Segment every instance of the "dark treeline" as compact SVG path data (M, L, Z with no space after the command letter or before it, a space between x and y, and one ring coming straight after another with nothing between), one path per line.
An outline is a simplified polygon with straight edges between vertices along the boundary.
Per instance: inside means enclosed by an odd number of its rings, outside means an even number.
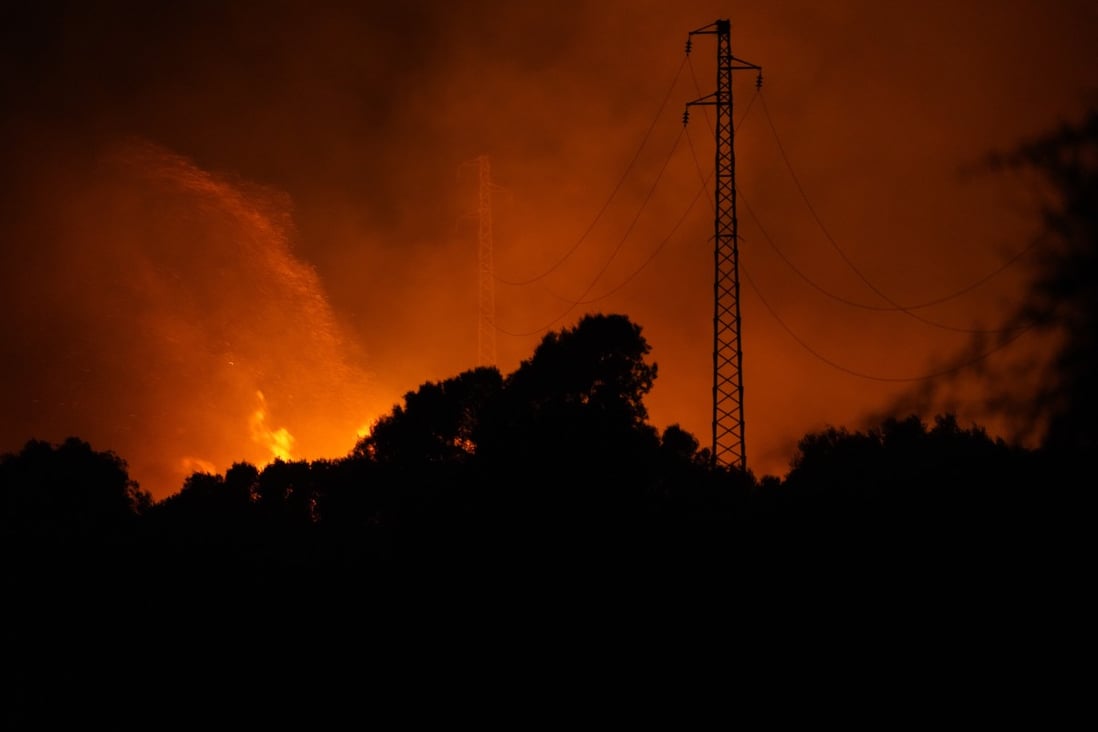
M4 492L3 536L21 557L63 560L111 551L127 564L155 574L169 569L275 578L287 571L490 572L564 568L576 575L602 562L614 562L618 572L711 567L732 562L746 550L757 562L817 560L829 552L850 549L843 561L870 562L882 551L925 557L977 543L1015 541L1028 530L1012 521L1041 521L1039 507L1065 485L1042 451L1012 446L946 414L927 424L915 416L889 420L866 433L833 428L803 437L790 473L783 479L715 466L695 436L673 425L660 432L648 422L644 399L658 374L640 327L621 315L587 315L573 328L547 335L529 359L507 377L494 368L477 368L409 393L347 456L329 460L235 464L223 474L194 473L174 495L155 503L128 476L124 459L72 437L59 446L32 440L19 453L0 456L0 488Z
M608 637L645 646L671 631L692 643L718 644L725 630L746 622L795 638L807 616L819 621L854 595L889 604L903 598L905 613L946 593L955 604L1014 586L1032 588L1054 556L1046 547L1057 495L1069 487L1042 451L1016 448L943 414L930 425L915 417L893 419L866 433L832 429L805 436L792 469L784 480L715 467L694 436L672 425L660 433L648 423L643 398L657 375L640 328L622 315L590 315L570 329L550 334L512 375L481 367L410 392L346 457L330 460L235 465L222 474L193 474L176 494L155 503L129 479L124 460L73 437L58 446L36 441L0 459L3 540L8 569L8 645L19 665L14 691L23 713L64 721L91 708L117 714L116 677L102 677L107 660L145 671L126 681L141 699L178 705L177 690L189 689L197 709L269 693L290 674L295 695L324 694L340 678L327 659L353 648L382 690L443 645L466 639L465 654L534 640L537 658L557 645ZM870 628L892 615L879 607L857 623ZM54 707L43 700L60 691L81 703ZM275 705L248 713L280 716Z
M481 367L413 390L346 456L328 460L233 465L223 474L193 474L176 494L156 503L130 479L124 459L74 437L57 446L36 440L0 459L0 535L4 551L5 712L13 730L91 720L159 727L151 719L230 722L220 710L231 709L236 723L291 722L291 708L314 728L329 707L353 703L361 721L397 697L419 699L403 715L461 697L474 708L499 710L528 696L525 709L576 703L582 689L604 689L606 669L663 695L680 675L713 692L694 672L704 667L718 683L733 684L730 668L755 679L787 678L764 693L789 692L790 658L814 681L796 688L809 696L853 668L861 706L871 697L896 709L937 710L960 704L1048 713L1021 703L1045 683L1071 692L1055 651L1073 645L1089 569L1089 485L1094 442L1095 305L1096 115L991 162L1037 168L1060 194L1046 216L1053 243L1040 252L1032 289L1012 322L1063 336L1040 373L1037 398L1003 390L992 405L1044 429L1044 443L1027 449L946 415L894 417L862 432L835 427L803 436L789 473L782 479L714 466L696 437L674 425L660 431L649 423L644 401L658 374L640 327L624 315L587 315L573 327L549 334L512 374ZM930 667L934 682L891 684Z

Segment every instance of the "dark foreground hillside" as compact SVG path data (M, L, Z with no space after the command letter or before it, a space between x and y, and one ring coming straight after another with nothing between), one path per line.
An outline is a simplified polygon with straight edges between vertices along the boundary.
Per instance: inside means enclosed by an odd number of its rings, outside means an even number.
M156 503L129 479L124 460L73 438L58 446L31 440L20 453L0 457L3 498L5 714L10 728L300 725L314 729L388 723L658 723L678 726L746 719L883 723L1000 718L1049 720L1049 694L1071 693L1079 683L1062 659L1077 653L1087 576L1084 452L1016 448L943 414L930 425L915 417L892 419L865 433L832 428L803 438L790 473L781 480L717 466L694 437L674 425L660 432L649 424L643 400L657 374L639 328L623 316L597 316L548 337L512 375L482 367L410 392L348 455L337 460L236 464L223 474L193 474L175 495Z
M829 434L822 454L808 452L786 481L759 484L698 469L699 482L625 510L599 502L587 513L510 501L494 508L482 497L458 503L398 505L347 534L345 527L262 513L262 498L253 498L235 518L152 505L106 532L6 534L5 707L15 730L97 722L116 728L289 723L323 729L381 722L571 723L582 713L611 721L650 720L669 711L679 724L695 715L727 722L765 711L769 719L931 720L945 713L1043 715L1048 683L1071 683L1051 665L1078 642L1072 621L1081 601L1079 563L1070 553L1068 504L1040 498L1064 487L1038 456L989 443L1002 470L983 479L963 469L973 458L956 454L937 484L898 458L850 461L840 455L866 436Z

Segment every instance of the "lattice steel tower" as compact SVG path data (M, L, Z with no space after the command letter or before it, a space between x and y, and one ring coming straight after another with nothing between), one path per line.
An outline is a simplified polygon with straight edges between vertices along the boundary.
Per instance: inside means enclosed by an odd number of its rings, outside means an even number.
M491 200L493 187L488 155L481 155L477 159L479 173L478 244L479 315L478 322L478 366L494 366L496 361L495 288L493 256L493 230Z
M748 69L758 72L757 86L761 86L761 67L734 57L731 51L730 20L722 19L689 33L686 48L689 55L693 35L717 35L716 92L687 104L687 110L694 105L714 106L716 111L715 144L714 299L712 417L712 460L715 465L736 467L746 471L746 457L743 400L741 321L739 278L738 225L736 206L732 79L732 71Z

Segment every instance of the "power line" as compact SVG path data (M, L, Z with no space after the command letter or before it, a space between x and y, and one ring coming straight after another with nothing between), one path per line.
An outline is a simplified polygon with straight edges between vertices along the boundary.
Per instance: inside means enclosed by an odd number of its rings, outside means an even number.
M593 303L604 299L620 290L637 276L654 260L682 225L704 193L713 173L702 174L688 129L684 127L695 165L698 169L699 177L702 182L688 205L670 231L660 242L649 256L623 281L608 291L594 298L575 300L563 296L546 287L549 293L558 299L576 305ZM745 108L740 120L734 127L737 132L748 116L757 94L752 96ZM624 241L624 236L618 246L619 250ZM633 222L639 218L639 211Z
M914 308L908 307L880 306L867 304L851 300L835 293L823 287L797 267L774 242L744 196L741 187L740 194L742 200L764 239L790 269L810 286L822 294L836 301L851 307L878 312L905 312ZM980 329L972 329L948 325L920 317L916 317L922 322L944 330L972 334L997 334L1007 332L1013 332L1014 328ZM1029 251L1037 242L1032 242L1005 265L996 270L997 273ZM957 294L952 296L938 299L917 307L926 307L953 299ZM974 284L967 287L965 291L973 289L976 285ZM991 278L994 274L985 277L981 282Z
M503 334L515 337L524 337L543 332L562 319L576 306L597 302L619 291L651 263L679 229L700 198L710 177L699 172L701 186L680 218L647 259L622 282L608 291L594 298L586 298L623 246L663 176L685 132L680 131L656 179L625 233L619 240L610 257L577 299L566 297L546 288L550 295L570 305L567 309L547 323L539 328L523 332L512 332L495 323L494 327ZM656 115L649 125L635 154L609 197L580 238L556 263L536 277L518 281L510 281L497 276L496 280L506 285L521 286L536 283L557 269L583 242L606 211L638 159L676 86L684 66L690 62L690 56L686 54L679 66ZM751 97L740 120L734 127L737 131L749 115L758 94L756 89L756 94Z
M1003 329L973 329L954 327L934 321L917 314L913 310L943 303L969 291L989 280L1018 260L1025 254L1024 250L990 274L971 284L949 295L912 306L900 305L869 280L845 253L823 223L794 170L769 113L765 98L760 91L761 105L778 149L787 170L810 214L824 236L846 264L865 285L891 306L888 310L901 312L927 325L956 332L975 334L984 333L988 334L1001 333ZM854 302L839 297L832 296L848 305L857 306ZM819 287L813 285L826 294L831 295ZM783 255L784 261L789 262Z
M626 231L620 239L609 257L584 290L576 300L565 300L570 304L564 311L544 325L536 329L520 333L508 331L496 325L497 330L509 336L521 337L543 332L562 319L578 305L583 303L585 298L605 272L621 250L663 177L685 132L684 127L676 138L665 160L629 226Z
M659 119L666 107L684 67L688 60L688 56L684 56L655 115L646 130L637 149L608 197L588 226L576 241L556 262L536 276L521 280L508 280L497 276L497 280L503 284L513 286L523 286L539 281L559 268L584 242L605 213L621 188L639 158L649 139Z
M702 182L689 203L671 229L644 261L620 283L604 293L596 297L576 300L559 294L546 286L546 290L553 296L562 301L573 305L590 304L600 301L618 292L639 275L660 253L683 224L688 216L695 207L705 191L712 174L702 174L699 167L699 176ZM735 126L737 131L747 117L756 97L751 97L740 120ZM693 152L693 143L686 131L687 140ZM617 249L620 249L628 233L619 243ZM697 167L697 158L695 152L692 156ZM639 211L632 224L639 218Z
M912 382L925 381L959 372L984 360L994 353L1004 348L1033 327L1033 323L1023 325L1015 329L1007 328L987 332L1010 336L1001 339L997 346L964 362L945 369L914 377L882 377L852 369L827 358L814 349L791 329L768 302L750 276L745 265L740 264L746 280L761 302L771 315L793 340L812 356L835 369L852 376L869 380L884 382ZM703 174L691 139L688 134L687 139L695 161L696 169L700 178ZM787 261L791 267L811 284L815 284ZM769 242L769 238L760 223L760 230ZM752 216L759 223L753 212ZM742 188L740 194L742 198Z
M1024 326L1007 338L1000 340L996 346L964 362L936 371L913 377L884 377L853 370L827 358L814 349L796 334L785 322L770 305L751 278L745 266L743 270L745 278L760 301L771 315L794 341L806 351L819 360L837 370L856 377L881 382L913 382L926 381L959 372L984 360L996 352L1004 348L1033 327L1032 323Z
M550 290L551 294L566 302L571 302L576 305L583 304L590 304L604 299L617 292L628 284L655 259L678 230L701 198L706 189L709 180L707 178L698 188L692 200L672 227L671 231L664 237L646 259L623 281L608 291L594 298L574 301L556 294Z
M824 295L839 302L855 308L880 312L898 312L902 310L916 310L938 305L957 298L982 285L1012 265L1027 254L1038 245L1039 241L1035 239L1008 259L1004 264L966 286L947 295L935 299L901 308L884 305L873 305L848 299L825 288L809 277L793 263L787 255L772 240L748 202L744 200L746 208L768 244L785 263L791 269L809 285Z
M703 185L707 184L714 172L703 173L692 139L687 128L687 140L699 179L703 181ZM755 100L759 96L757 88L755 93L748 102L739 122L735 124L734 131L738 132L748 117ZM706 117L710 133L714 130ZM710 202L710 208L713 209L713 202ZM702 112L705 113L704 107Z

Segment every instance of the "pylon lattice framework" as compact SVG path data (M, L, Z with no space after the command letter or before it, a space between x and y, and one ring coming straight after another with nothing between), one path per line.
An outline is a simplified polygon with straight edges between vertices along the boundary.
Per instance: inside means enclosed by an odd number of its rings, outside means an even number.
M715 144L714 295L712 418L712 437L711 460L717 465L746 469L741 329L742 322L739 293L739 258L732 114L733 105L732 74L734 70L752 69L759 73L757 84L761 85L761 67L732 56L730 36L731 22L725 18L690 33L687 43L689 53L693 35L717 35L717 74L716 92L687 104L714 106L716 111Z

